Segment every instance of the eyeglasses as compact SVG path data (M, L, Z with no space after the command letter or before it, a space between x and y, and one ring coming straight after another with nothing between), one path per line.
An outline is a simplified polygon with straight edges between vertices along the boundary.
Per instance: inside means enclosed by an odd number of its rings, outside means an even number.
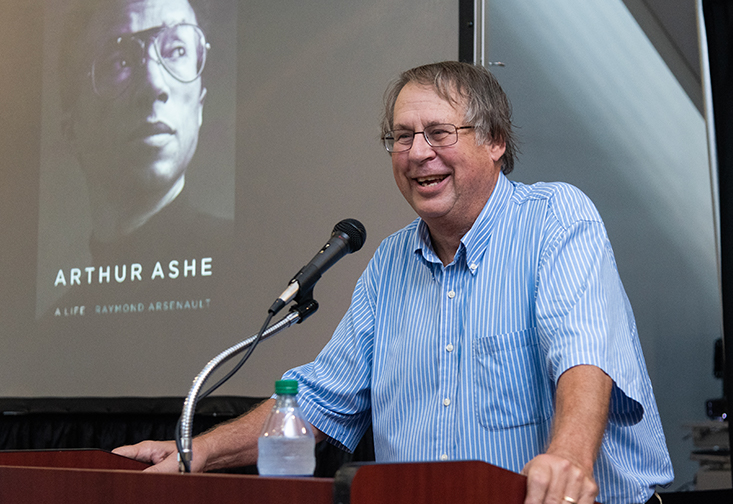
M452 124L435 124L427 127L422 131L417 132L404 129L400 129L387 132L383 138L384 146L389 153L409 151L412 147L415 135L422 134L429 145L433 147L444 147L456 144L458 140L458 130L475 128L472 126L465 126L457 127Z
M117 37L108 42L92 64L91 76L94 92L103 99L114 99L121 95L129 85L136 68L147 63L150 44L154 47L158 63L176 80L183 83L193 82L201 75L206 61L207 52L210 48L201 29L195 25L182 23L172 26L161 26L138 32Z

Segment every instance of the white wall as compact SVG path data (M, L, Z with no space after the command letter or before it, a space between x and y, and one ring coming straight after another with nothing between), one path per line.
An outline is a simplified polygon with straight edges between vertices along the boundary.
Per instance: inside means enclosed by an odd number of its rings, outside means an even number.
M617 259L619 269L635 313L640 336L676 472L674 489L691 481L698 464L689 461L691 443L682 424L705 419L705 400L722 396L721 383L712 376L713 341L721 335L721 313L714 243L713 214L704 120L621 1L575 2L564 0L490 0L488 12L488 59L506 63L506 67L492 68L512 100L523 152L512 178L525 182L563 180L582 188L596 204L605 221Z

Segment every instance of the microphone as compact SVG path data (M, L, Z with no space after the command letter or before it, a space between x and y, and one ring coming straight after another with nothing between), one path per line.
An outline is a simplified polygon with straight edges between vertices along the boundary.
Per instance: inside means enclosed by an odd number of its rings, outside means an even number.
M344 219L334 226L330 239L321 249L291 280L288 286L268 310L272 315L278 312L299 294L305 294L311 291L316 282L321 278L322 274L332 266L345 255L360 250L366 240L366 231L362 223L355 219Z

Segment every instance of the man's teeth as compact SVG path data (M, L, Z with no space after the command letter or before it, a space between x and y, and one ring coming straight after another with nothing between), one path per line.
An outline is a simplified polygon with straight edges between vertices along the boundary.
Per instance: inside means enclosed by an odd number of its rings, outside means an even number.
M436 176L420 178L417 179L418 184L425 187L426 186L436 185L444 179L446 178L445 174L440 176Z

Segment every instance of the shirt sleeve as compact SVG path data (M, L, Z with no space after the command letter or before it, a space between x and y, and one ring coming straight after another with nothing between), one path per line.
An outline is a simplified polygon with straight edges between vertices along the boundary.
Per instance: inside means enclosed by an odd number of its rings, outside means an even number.
M328 343L313 362L288 371L282 378L299 380L299 390L297 399L305 416L314 426L327 435L330 442L352 453L371 422L371 384L374 324L374 289L372 280L376 268L374 257L358 281L352 297L351 305Z
M651 387L639 343L636 326L631 307L619 277L612 249L602 222L591 201L576 189L569 197L559 198L552 210L556 222L541 260L537 289L537 307L540 341L546 352L549 372L555 383L566 369L583 364L597 366L610 376L614 382L608 419L623 424L635 424L641 420Z

